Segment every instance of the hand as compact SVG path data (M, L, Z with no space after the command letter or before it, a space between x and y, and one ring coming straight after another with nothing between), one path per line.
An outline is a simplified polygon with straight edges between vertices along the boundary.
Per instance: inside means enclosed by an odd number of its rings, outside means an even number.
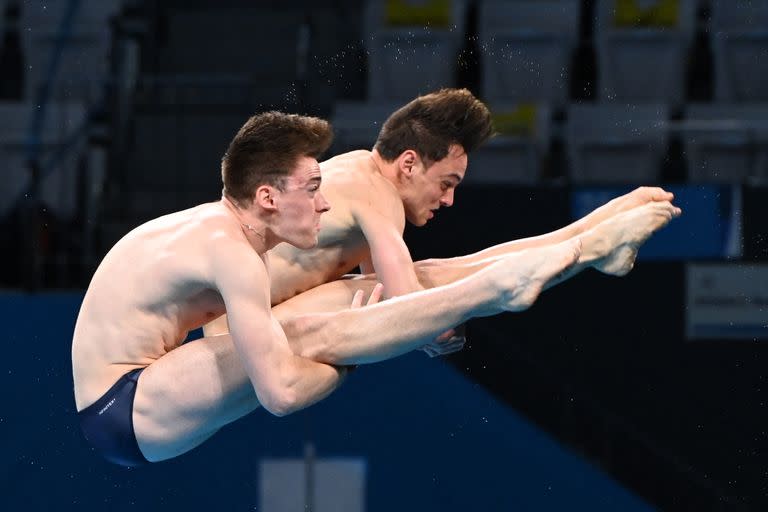
M383 292L383 283L377 283L372 290L367 302L366 301L366 306L372 305L378 303L381 299ZM362 303L364 298L364 291L360 289L355 292L350 308L350 309L354 309L362 307Z
M378 303L382 297L383 289L383 283L377 283L374 287L369 296L366 306ZM365 292L360 289L355 292L353 297L350 309L356 309L362 307ZM357 365L348 365L346 366L337 366L336 368L339 373L340 380L344 380L352 372L357 369Z
M456 352L462 350L466 342L464 323L455 329L451 329L442 334L431 343L424 346L419 349L425 352L431 358Z

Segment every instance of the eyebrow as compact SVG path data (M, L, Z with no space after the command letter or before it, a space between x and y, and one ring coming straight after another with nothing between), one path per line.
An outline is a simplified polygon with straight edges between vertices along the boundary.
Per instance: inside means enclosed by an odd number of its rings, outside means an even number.
M446 178L454 178L459 184L462 180L462 177L457 173L450 173L443 176Z

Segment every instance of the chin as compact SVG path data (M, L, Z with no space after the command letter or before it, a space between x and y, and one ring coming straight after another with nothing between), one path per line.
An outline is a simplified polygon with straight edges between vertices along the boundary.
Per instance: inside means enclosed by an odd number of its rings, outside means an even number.
M300 247L300 248L305 249L310 249L314 248L318 246L319 239L316 235L309 240L307 240L305 244Z
M413 216L407 216L406 218L409 223L417 227L421 227L425 225L426 224L428 219L424 217L418 217L414 218Z
M291 245L299 249L305 250L315 248L318 244L318 237L315 237L296 240L286 241Z

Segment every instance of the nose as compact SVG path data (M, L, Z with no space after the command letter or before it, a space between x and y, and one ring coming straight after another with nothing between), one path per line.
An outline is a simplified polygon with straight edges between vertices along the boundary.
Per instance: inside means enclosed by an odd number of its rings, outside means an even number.
M323 195L323 194L318 191L315 197L316 211L323 213L329 211L331 207L330 205Z
M440 202L441 206L448 207L452 206L452 205L454 201L454 189L452 188L447 190L443 196L441 197Z

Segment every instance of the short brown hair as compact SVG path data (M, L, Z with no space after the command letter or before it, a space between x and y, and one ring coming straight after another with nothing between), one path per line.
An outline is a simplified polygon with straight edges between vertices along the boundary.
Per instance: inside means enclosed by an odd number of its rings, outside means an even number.
M284 178L290 173L298 158L302 156L317 158L328 149L332 141L333 135L330 125L327 121L314 117L270 111L253 116L242 126L231 142L223 157L221 169L224 195L237 202L250 200L257 186L268 184L282 189Z
M392 161L406 150L411 149L417 152L421 158L434 162L441 160L447 156L450 144L458 144L468 153L474 150L493 135L491 114L488 108L467 89L441 89L439 91L418 97L396 111L384 123L374 147L385 160Z

